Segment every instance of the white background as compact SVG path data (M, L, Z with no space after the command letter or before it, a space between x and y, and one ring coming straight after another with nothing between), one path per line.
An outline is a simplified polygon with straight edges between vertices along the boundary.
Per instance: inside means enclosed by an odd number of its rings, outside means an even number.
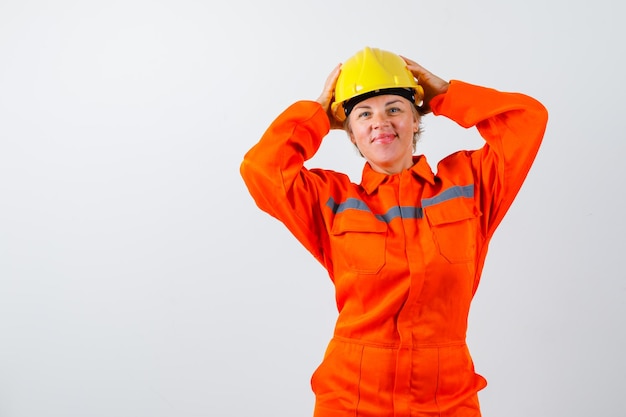
M521 192L493 240L470 320L469 341L477 369L490 383L480 395L484 416L625 416L626 353L624 151L624 27L618 1L440 1L232 0L225 2L190 0L129 0L85 1L1 0L0 5L0 417L310 416L314 405L309 380L331 336L336 314L331 283L325 272L282 226L255 206L238 174L240 160L278 113L297 99L316 99L331 68L365 46L387 49L414 59L441 77L531 94L547 106L550 120L542 149ZM431 115L424 118L425 133L417 149L433 164L453 150L481 146L476 133ZM311 165L345 171L358 182L363 162L342 132L332 132Z

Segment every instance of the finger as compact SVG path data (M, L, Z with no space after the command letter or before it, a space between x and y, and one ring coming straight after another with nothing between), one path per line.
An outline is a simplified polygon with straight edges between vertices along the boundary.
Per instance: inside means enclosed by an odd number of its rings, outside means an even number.
M416 64L416 62L402 55L399 56L408 64L412 64L412 65Z
M328 108L333 98L334 91L340 70L342 64L338 64L331 72L327 77L321 94L317 100L324 108Z
M408 68L414 68L420 70L424 70L424 68L416 62L410 59L403 56L400 57L406 62Z
M341 68L341 63L340 63L333 69L327 78L325 85L325 90L330 92L334 91L337 81Z

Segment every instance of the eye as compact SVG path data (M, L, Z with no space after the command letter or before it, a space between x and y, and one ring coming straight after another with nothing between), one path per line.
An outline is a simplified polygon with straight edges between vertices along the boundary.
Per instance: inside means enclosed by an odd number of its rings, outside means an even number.
M388 112L391 113L397 113L401 112L401 109L398 107L392 107L388 109Z
M365 118L371 115L371 112L366 110L365 110L358 113L358 118Z

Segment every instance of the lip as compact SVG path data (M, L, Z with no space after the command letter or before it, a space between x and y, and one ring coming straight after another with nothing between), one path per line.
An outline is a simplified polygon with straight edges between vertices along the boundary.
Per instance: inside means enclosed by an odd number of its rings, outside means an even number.
M382 133L373 138L371 142L374 143L387 144L391 143L396 139L396 135L391 133Z

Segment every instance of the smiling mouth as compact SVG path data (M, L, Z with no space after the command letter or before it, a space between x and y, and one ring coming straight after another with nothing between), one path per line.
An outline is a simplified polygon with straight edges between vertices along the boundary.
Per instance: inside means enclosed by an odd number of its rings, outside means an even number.
M396 135L392 134L381 134L373 138L371 142L374 143L378 143L385 144L390 143L394 141L396 137Z

